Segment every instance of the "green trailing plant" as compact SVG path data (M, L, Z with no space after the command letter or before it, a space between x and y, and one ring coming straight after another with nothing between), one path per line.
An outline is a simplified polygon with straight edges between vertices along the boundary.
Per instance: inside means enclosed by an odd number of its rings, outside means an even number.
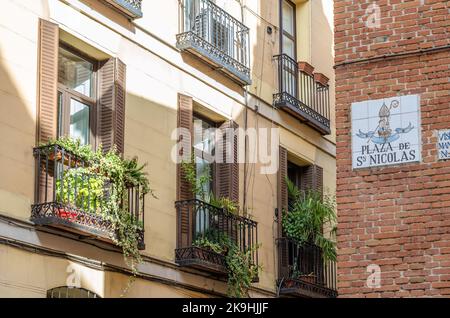
M70 204L85 211L93 212L97 212L100 207L104 186L104 178L96 174L92 174L89 169L83 168L78 168L74 169L70 169L64 172L64 179L57 179L56 184L56 200L61 203L66 204ZM74 189L78 189L76 195Z
M62 203L70 203L77 207L97 214L111 223L116 235L110 236L114 243L122 249L126 264L131 268L134 278L137 273L137 266L142 260L138 248L138 231L143 229L143 224L134 218L129 212L124 209L127 205L127 187L136 186L140 187L140 198L149 193L156 198L149 184L147 175L144 171L145 165L139 167L137 158L127 160L122 158L115 147L104 154L101 146L94 152L90 145L81 145L80 140L74 140L68 137L59 138L41 146L51 146L58 145L88 163L86 167L72 168L65 171L62 180L58 179L56 184L57 200ZM106 181L109 181L108 195L105 194ZM77 186L77 193L75 194L75 182ZM50 147L49 154L53 152Z
M226 197L218 197L212 192L207 192L204 190L206 185L211 182L210 172L197 178L195 159L193 157L189 162L184 161L180 164L183 171L186 179L190 185L192 193L205 202L218 208L222 208L228 212L234 214L238 214L238 207L235 202L230 199Z
M220 230L219 226L213 222L205 231L198 233L193 242L193 246L204 248L224 256L228 272L228 288L227 293L229 297L236 298L240 298L249 297L249 290L253 281L258 277L258 274L262 267L252 263L252 256L261 245L258 245L242 250L235 241L229 238L227 234ZM225 197L218 198L212 192L206 194L204 185L212 182L208 172L205 176L197 178L195 162L193 158L190 162L182 162L182 168L185 174L186 180L190 183L192 192L203 201L215 207L224 209L226 213L238 214L238 207L233 201Z
M288 179L286 179L287 186L290 199L289 210L283 212L282 222L283 230L287 237L292 239L300 243L312 243L318 246L322 249L324 259L336 261L336 242L332 239L336 231L336 216L335 211L336 207L334 197L328 196L316 191L301 191ZM323 230L325 225L332 226L329 238L324 235Z

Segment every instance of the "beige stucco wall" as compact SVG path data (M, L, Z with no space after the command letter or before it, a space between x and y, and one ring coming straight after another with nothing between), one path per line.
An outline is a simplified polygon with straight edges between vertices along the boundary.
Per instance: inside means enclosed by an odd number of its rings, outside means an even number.
M175 48L175 36L179 31L178 1L143 0L144 18L131 23L98 1L58 0L3 0L0 16L0 214L28 222L34 191L34 165L32 149L36 142L36 107L38 18L43 17L61 25L62 38L98 59L116 55L127 64L127 94L125 140L125 155L129 157L138 155L140 162L147 162L150 181L158 199L146 198L145 242L147 247L143 254L176 268L174 261L176 218L174 206L176 190L175 164L170 159L171 150L175 143L170 136L176 125L177 93L193 96L195 102L215 112L224 118L234 119L244 128L245 94L242 88L196 59L182 54ZM253 84L249 86L248 113L248 127L282 127L279 143L287 148L291 154L309 163L315 163L323 167L325 185L333 192L335 188L335 149L332 136L326 138L284 113L275 110L271 107L272 95L276 90L276 68L272 58L279 50L278 1L254 0L235 1L217 1L238 19L242 18L251 31L251 60ZM66 276L67 261L0 246L0 296L20 296L45 295L45 290L62 284ZM275 242L277 231L274 215L277 199L277 176L260 174L260 165L248 165L248 211L258 223L259 240L262 245L258 256L263 269L257 288L273 293L277 276ZM298 16L310 17L298 21L299 35L311 29L310 39L322 39L301 46L300 50L318 70L329 76L333 87L331 44L324 47L322 43L332 39L328 8L330 0L314 1L299 5ZM117 296L117 287L125 277L84 268L87 287L103 296ZM185 291L178 291L172 287L143 280L137 282L138 288L132 290L131 295L148 297L157 296L183 297ZM174 280L187 281L191 284L224 291L226 287L224 283L214 283L193 275L180 273L168 275ZM89 246L77 250L79 254L103 261L109 258L101 253L94 253ZM241 164L241 202L244 188L244 166ZM266 33L268 24L274 28L272 36ZM24 266L30 261L34 266Z

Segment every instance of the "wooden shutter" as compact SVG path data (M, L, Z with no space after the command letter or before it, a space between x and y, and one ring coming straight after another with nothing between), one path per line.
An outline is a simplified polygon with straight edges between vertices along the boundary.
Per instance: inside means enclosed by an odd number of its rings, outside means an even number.
M177 212L177 222L178 248L186 247L191 245L192 237L191 235L192 231L194 215L195 212L191 205L187 204L179 204ZM180 94L178 96L178 122L177 127L187 129L192 135L193 127L193 101L192 97ZM185 174L180 163L177 166L177 188L176 197L177 201L182 201L189 200L194 198L191 185L186 179ZM178 154L180 158L192 149L192 137L184 138L187 136L180 136L180 138L177 142L180 147Z
M238 146L238 137L237 133L234 133L239 126L233 121L229 121L220 126L223 138L222 143L222 162L216 163L215 186L216 196L220 198L224 197L228 198L237 204L239 204L239 179Z
M178 99L178 128L183 128L191 132L192 137L193 125L193 98L185 95L179 94ZM194 196L192 192L191 186L189 182L185 179L185 174L181 166L181 164L177 164L177 201L192 199ZM190 151L192 148L192 138L185 138L184 139L182 135L178 141L180 147L178 155L181 157L186 154L185 151Z
M322 194L323 192L323 168L320 167L315 165L309 165L311 166L306 166L302 168L300 185L300 189L304 191L311 190L317 191Z
M124 150L125 109L126 93L126 66L120 59L112 58L102 63L99 70L99 101L98 140L102 145L105 152L109 151L115 144L118 151L123 154Z
M281 224L283 212L288 210L288 191L287 187L286 180L288 173L288 160L287 158L288 154L286 149L280 146L279 151L279 159L278 182L278 212L279 234L281 237L282 230Z
M58 65L59 35L59 30L58 25L42 19L39 19L39 29L38 52L39 58L38 65L39 69L38 86L37 125L37 144L49 142L51 140L55 140L57 136L57 114L58 110L57 103ZM46 157L42 157L38 165L40 165L39 185L39 193L36 199L38 203L53 202L55 199L55 194L53 190L54 180L54 162L50 161L46 164Z
M56 139L57 133L57 113L58 109L57 104L58 67L59 30L58 25L42 19L39 19L39 72L38 95L38 114L37 118L38 122L38 131L37 135L38 143L45 143L52 139Z

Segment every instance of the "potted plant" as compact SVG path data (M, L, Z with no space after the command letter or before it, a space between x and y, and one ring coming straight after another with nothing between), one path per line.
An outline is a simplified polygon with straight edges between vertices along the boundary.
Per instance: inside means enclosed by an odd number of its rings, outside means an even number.
M299 70L311 76L313 76L314 70L315 68L310 64L304 61L299 61L298 64Z
M329 81L329 78L323 74L321 73L314 73L314 80L319 83L323 86L327 86Z
M324 261L336 261L336 244L332 239L336 231L336 226L335 201L333 197L311 190L307 191L301 191L286 177L289 196L291 200L288 211L283 211L282 224L283 230L287 237L297 242L298 244L307 243L313 244L321 248L322 254ZM330 236L328 237L324 235L323 229L326 224L331 227Z

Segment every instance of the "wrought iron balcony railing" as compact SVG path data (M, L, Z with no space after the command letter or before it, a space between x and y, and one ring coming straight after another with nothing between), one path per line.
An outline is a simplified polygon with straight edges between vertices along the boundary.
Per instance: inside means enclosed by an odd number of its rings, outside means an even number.
M334 261L324 260L323 253L320 247L312 244L303 243L299 244L292 240L287 238L280 238L277 243L278 247L279 276L278 280L280 295L303 297L328 297L330 298L337 297L336 274L336 264Z
M140 18L143 16L142 9L142 0L104 0L116 9L125 15L130 19L135 19Z
M281 54L274 57L277 63L278 69L278 75L279 89L278 93L274 95L274 106L290 113L294 116L317 130L322 134L326 135L331 133L330 126L330 106L329 87L318 82L312 75L300 70L297 62L285 54Z
M251 84L249 56L249 28L209 0L180 0L183 32L177 35L177 47L181 50L185 50L196 55L214 67L230 76L242 85L247 85Z
M193 200L179 201L175 203L177 214L177 248L175 252L176 258L176 263L182 266L192 267L220 275L225 275L227 272L227 267L225 259L226 251L220 254L200 244L206 240L210 242L219 242L224 239L229 239L240 248L241 251L247 251L251 250L251 262L254 266L258 264L258 255L256 247L258 243L257 223L247 218L229 213L222 208L218 208L202 201L194 199Z
M82 235L91 236L110 243L116 234L112 224L102 213L102 206L104 202L100 199L100 195L104 198L109 198L114 185L109 179L99 184L98 180L101 176L86 172L85 168L90 164L58 145L34 148L34 155L36 163L35 196L35 202L32 206L31 219L35 224L62 228ZM144 196L140 192L140 188L131 186L125 189L123 198L119 204L128 211L140 229L138 233L138 249L145 249L144 240Z

